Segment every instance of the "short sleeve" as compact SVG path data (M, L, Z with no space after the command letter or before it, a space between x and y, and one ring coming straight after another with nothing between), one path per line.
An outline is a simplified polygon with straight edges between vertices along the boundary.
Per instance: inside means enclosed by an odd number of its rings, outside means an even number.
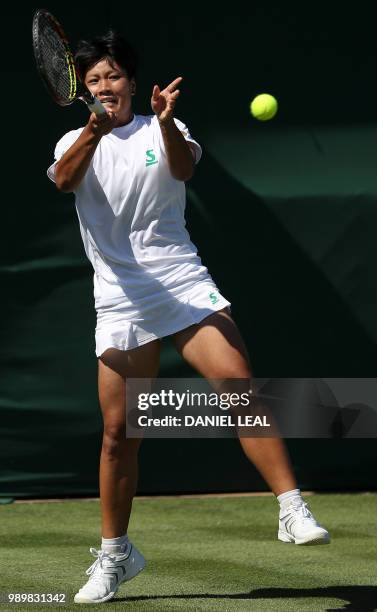
M56 145L55 149L54 154L55 161L51 164L47 170L47 176L55 183L55 165L78 138L83 128L79 128L81 129L71 131L67 133L60 139Z
M178 119L174 118L175 123L178 128L183 135L186 141L190 143L194 146L195 154L195 161L196 165L199 162L202 155L202 149L198 142L192 137L186 125Z
M180 131L183 135L186 141L193 145L193 148L195 152L195 163L198 163L201 157L202 153L202 149L198 142L192 137L186 125L178 119L174 117L174 122ZM153 119L155 122L155 126L158 126L159 137L162 149L164 150L164 145L162 136L158 125L158 121L156 116L154 116Z

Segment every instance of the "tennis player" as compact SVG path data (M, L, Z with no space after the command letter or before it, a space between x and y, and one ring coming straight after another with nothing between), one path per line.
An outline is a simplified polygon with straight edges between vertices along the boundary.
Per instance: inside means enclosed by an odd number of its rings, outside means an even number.
M182 79L178 77L162 90L155 84L151 98L152 116L134 115L133 98L136 91L136 55L130 45L116 33L112 31L101 37L80 42L76 56L77 65L87 87L105 106L107 114L99 117L92 113L85 126L64 135L56 145L54 162L47 172L60 191L74 194L84 248L94 270L94 295L97 314L96 353L98 360L99 397L104 425L99 475L102 519L102 544L100 550L90 549L96 560L87 571L89 579L75 596L75 603L99 603L112 599L120 584L135 577L145 567L145 559L128 538L127 532L132 503L137 484L139 439L126 439L125 426L125 389L127 377L153 378L158 375L161 337L171 336L178 352L195 370L208 379L251 379L251 371L245 346L229 309L230 303L219 291L191 241L185 226L185 184L192 176L201 156L201 148L184 124L173 116ZM243 438L239 439L247 456L254 464L277 497L280 505L278 537L281 541L299 544L325 543L329 541L329 533L317 523L300 494L283 441L278 438Z

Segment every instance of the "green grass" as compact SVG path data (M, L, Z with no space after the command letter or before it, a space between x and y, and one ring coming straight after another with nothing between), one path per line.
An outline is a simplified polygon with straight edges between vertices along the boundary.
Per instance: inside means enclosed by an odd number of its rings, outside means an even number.
M253 610L260 611L303 611L347 610L362 612L377 610L377 494L313 495L308 500L314 513L331 532L332 542L329 546L300 547L277 542L277 502L271 497L148 498L136 499L129 534L148 560L148 567L136 579L122 586L113 602L97 605L96 609L160 612L178 611L193 612L207 611L226 612ZM59 503L16 504L0 507L0 591L5 592L67 592L69 604L60 606L2 605L0 610L73 610L73 594L86 581L85 570L93 561L88 550L90 546L99 547L99 503L95 501L71 501Z

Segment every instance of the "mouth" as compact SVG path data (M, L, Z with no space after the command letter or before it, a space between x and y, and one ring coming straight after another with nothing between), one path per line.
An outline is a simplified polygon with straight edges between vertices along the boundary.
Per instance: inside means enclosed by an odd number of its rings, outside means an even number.
M116 104L117 100L115 98L111 97L103 97L105 98L100 98L100 102L103 104Z

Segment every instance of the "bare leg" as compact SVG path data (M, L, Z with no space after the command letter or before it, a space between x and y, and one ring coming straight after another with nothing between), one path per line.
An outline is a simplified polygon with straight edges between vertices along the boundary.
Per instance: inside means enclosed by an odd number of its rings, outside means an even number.
M153 341L145 345L129 351L120 351L116 349L109 349L100 357L98 374L99 396L104 424L103 440L100 463L100 489L102 520L102 537L107 538L113 538L124 535L127 531L133 500L136 490L138 474L138 452L142 439L126 439L126 378L154 378L157 374L159 366L160 341Z
M238 329L228 311L225 309L211 315L198 324L174 334L173 341L178 351L189 364L207 379L244 379L248 383L252 376L247 352ZM297 488L297 484L283 440L279 438L262 438L240 437L240 443L247 457L257 468L275 495Z

